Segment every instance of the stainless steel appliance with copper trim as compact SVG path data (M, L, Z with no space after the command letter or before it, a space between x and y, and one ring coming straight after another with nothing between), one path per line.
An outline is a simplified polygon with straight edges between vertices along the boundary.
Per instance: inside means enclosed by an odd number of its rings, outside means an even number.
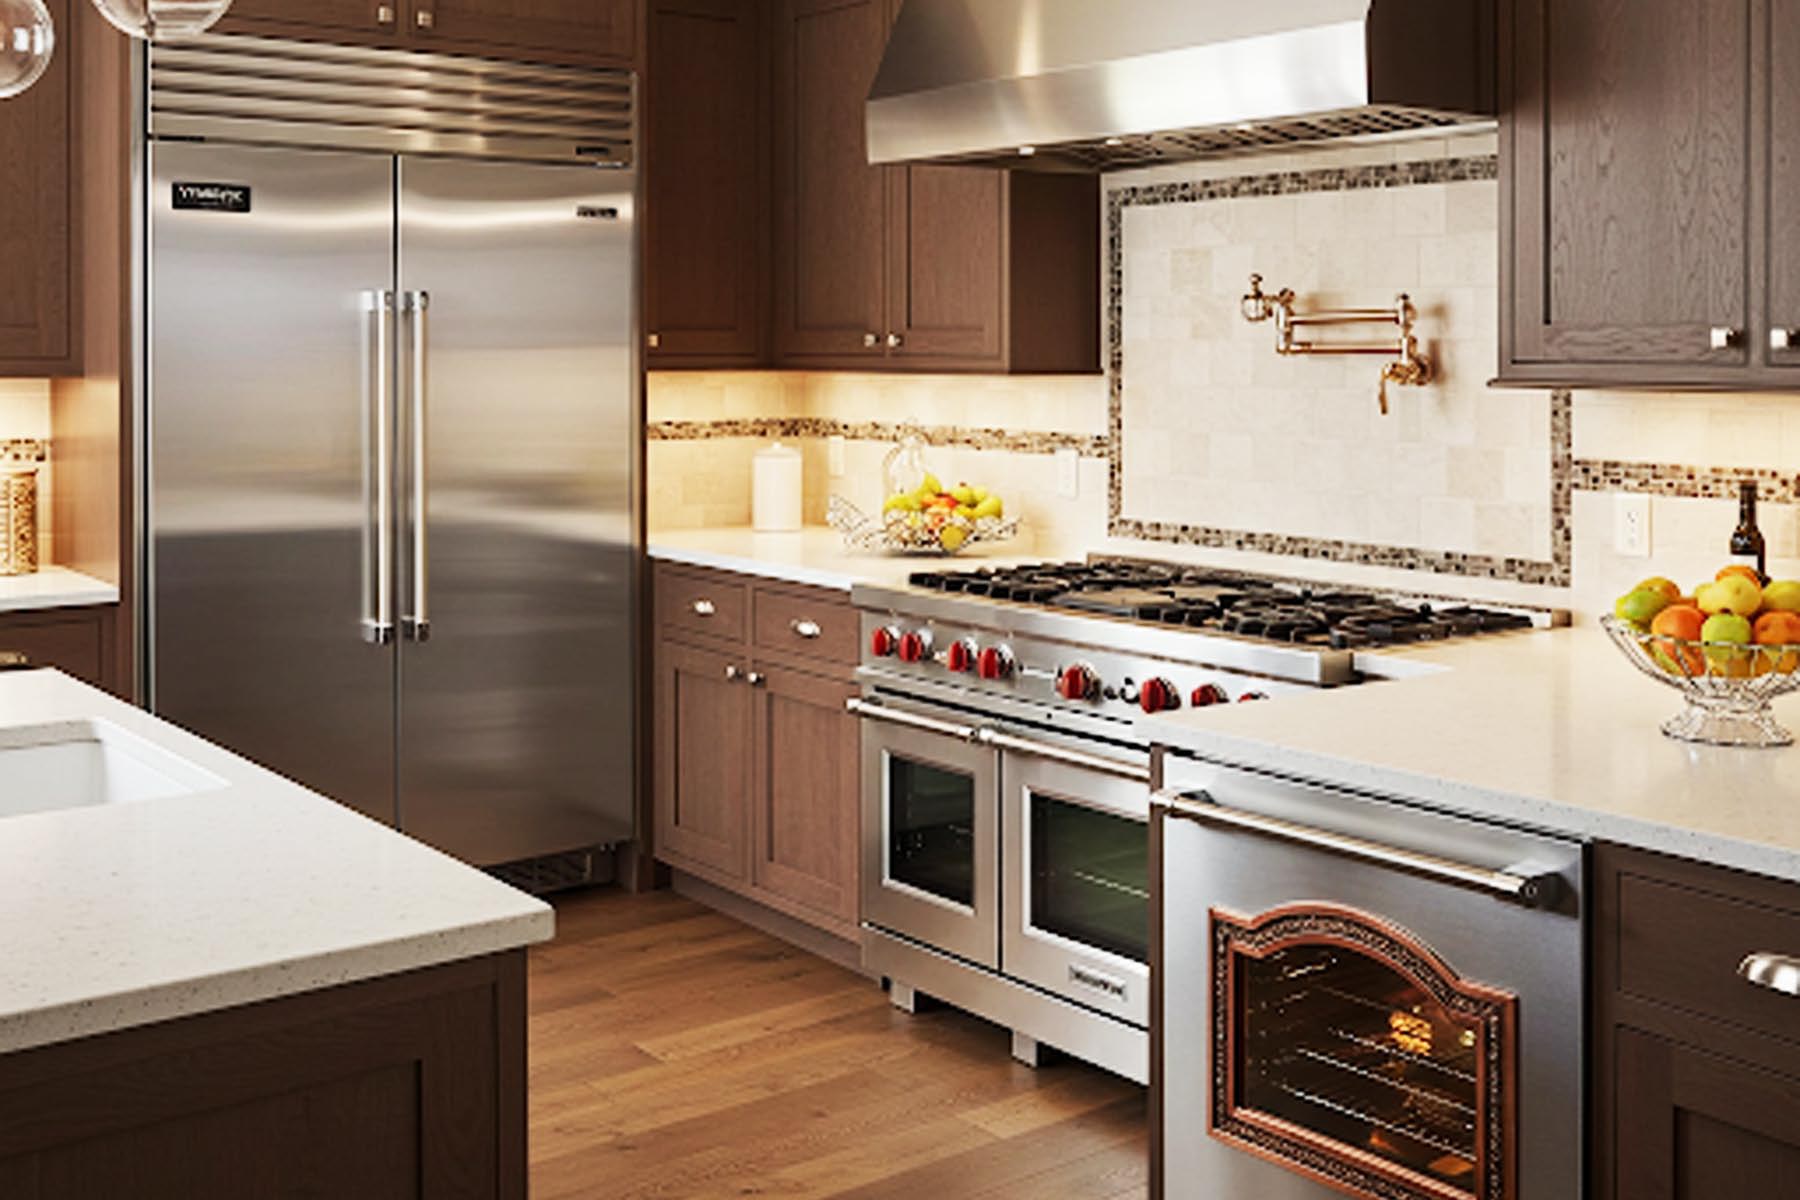
M1584 849L1574 842L1264 773L1165 755L1154 806L1155 1000L1153 1072L1160 1122L1153 1130L1155 1197L1257 1196L1261 1200L1316 1200L1342 1194L1379 1200L1501 1200L1581 1194Z

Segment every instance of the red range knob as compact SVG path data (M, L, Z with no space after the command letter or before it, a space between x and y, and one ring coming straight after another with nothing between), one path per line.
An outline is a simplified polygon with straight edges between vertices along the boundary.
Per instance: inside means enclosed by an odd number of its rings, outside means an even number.
M1139 693L1139 702L1144 712L1152 714L1179 709L1181 705L1180 695L1174 685L1162 678L1152 678L1142 683Z
M947 669L956 673L966 673L975 667L976 657L974 643L966 639L953 642L946 648L944 664Z
M1057 694L1065 700L1078 701L1090 699L1098 689L1098 679L1092 668L1084 664L1075 664L1065 668L1058 674L1055 687Z
M1267 700L1270 698L1267 693L1252 691L1241 695L1238 699L1238 703L1243 703Z
M870 638L870 654L878 658L892 657L897 651L900 638L898 630L891 626L883 626L874 630Z
M985 648L979 653L977 670L979 677L985 680L995 681L1007 679L1013 674L1015 665L1013 654L1008 647L1002 645Z
M901 661L911 664L922 662L929 655L931 647L931 635L926 631L912 631L902 635L899 641L898 656Z
M1194 707L1203 707L1229 703L1231 699L1228 693L1219 685L1210 683L1197 687L1192 693L1191 702Z

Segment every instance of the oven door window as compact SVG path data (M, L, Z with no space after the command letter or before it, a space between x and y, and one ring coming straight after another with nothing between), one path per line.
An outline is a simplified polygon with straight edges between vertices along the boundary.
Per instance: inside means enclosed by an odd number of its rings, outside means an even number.
M1149 961L1149 851L1145 822L1035 792L1030 795L1029 901L1030 923L1036 930L1143 964Z
M1214 1135L1359 1196L1427 1200L1505 1200L1510 1196L1513 1033L1516 1003L1513 995L1466 982L1405 932L1365 915L1326 906L1295 906L1248 919L1217 911L1212 916L1215 1053L1211 1128Z
M887 874L891 881L970 910L975 904L976 840L975 836L976 784L975 776L888 753L887 758Z

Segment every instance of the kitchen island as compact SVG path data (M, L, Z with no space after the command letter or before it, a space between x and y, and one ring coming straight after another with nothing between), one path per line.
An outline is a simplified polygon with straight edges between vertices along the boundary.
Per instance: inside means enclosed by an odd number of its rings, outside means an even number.
M550 908L465 865L66 676L43 670L0 675L0 1178L8 1200L114 1196L524 1196L524 947L552 935Z

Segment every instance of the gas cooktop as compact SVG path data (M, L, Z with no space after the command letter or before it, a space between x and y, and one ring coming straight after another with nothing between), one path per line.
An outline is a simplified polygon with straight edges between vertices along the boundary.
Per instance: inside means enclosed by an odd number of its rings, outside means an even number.
M1390 594L1200 568L1124 561L1099 561L1084 563L1053 563L957 571L920 571L909 576L910 586L944 593L1300 646L1348 650L1530 628L1539 622L1528 612L1408 599Z

